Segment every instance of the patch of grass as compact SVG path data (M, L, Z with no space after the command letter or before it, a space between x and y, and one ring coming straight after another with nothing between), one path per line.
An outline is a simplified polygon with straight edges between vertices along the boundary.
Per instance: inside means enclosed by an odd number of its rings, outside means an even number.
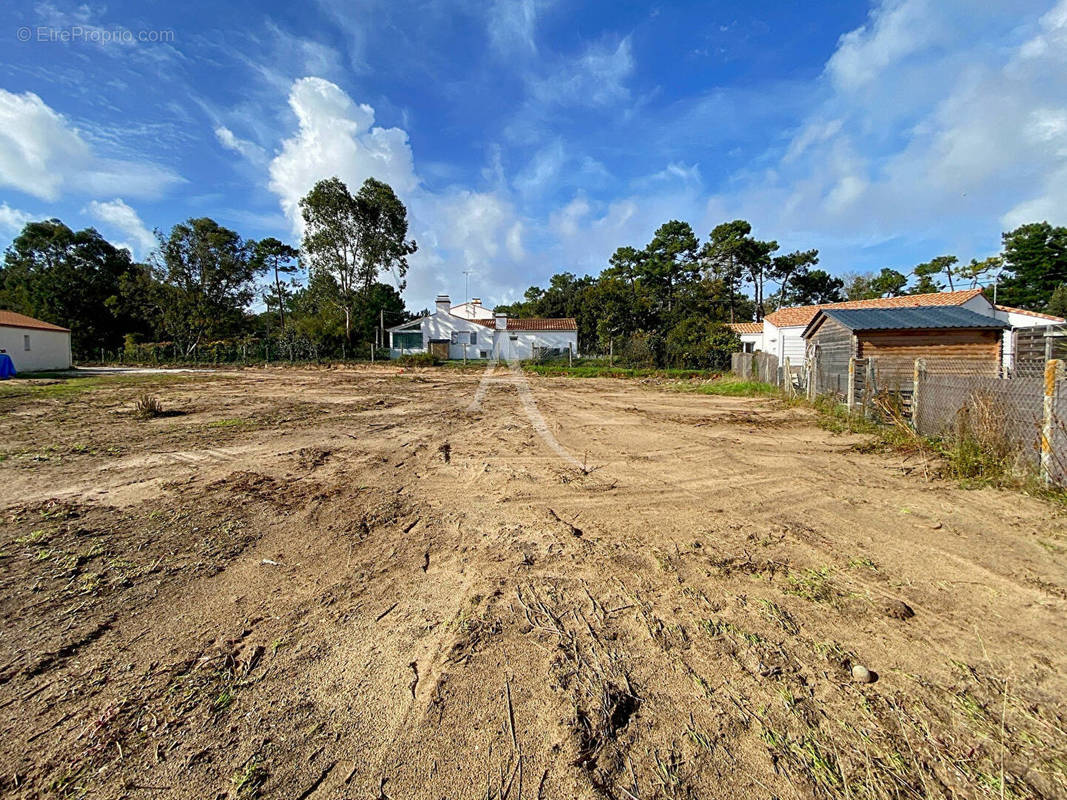
M206 423L208 428L224 428L244 426L253 424L252 420L241 418L225 418Z
M791 586L785 590L787 594L798 596L813 602L835 604L841 594L829 577L833 573L829 567L815 569L807 569L801 573L791 574L787 577Z
M663 369L639 367L622 367L599 364L577 364L570 366L564 363L552 364L523 363L522 367L524 371L537 375L585 378L641 378L686 379L718 377L723 373L717 370L681 369L671 368Z
M701 627L712 636L729 636L735 639L746 642L751 646L758 647L765 645L767 641L758 634L746 631L728 621L709 618L700 622Z
M779 389L773 385L751 380L742 380L731 377L724 376L712 381L679 387L684 391L689 391L701 394L722 396L739 397L772 396L779 394Z
M799 627L790 614L780 606L771 601L759 598L758 603L760 604L763 615L767 620L773 622L785 632L791 635L795 635L799 633Z
M235 797L241 798L250 798L259 796L261 789L269 776L267 772L261 765L257 758L251 758L240 771L235 774L231 780Z
M87 392L103 389L117 389L148 386L161 386L184 382L217 380L217 376L185 373L177 374L143 373L103 375L70 376L64 373L57 374L53 377L48 372L31 375L25 375L0 383L0 398L56 399L61 400L72 398Z

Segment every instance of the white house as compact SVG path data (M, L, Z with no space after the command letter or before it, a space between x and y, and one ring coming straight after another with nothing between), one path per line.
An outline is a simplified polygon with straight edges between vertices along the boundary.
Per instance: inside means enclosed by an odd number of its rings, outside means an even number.
M0 310L0 348L10 356L17 372L28 372L69 369L72 365L69 329L14 312Z
M481 302L480 298L473 298L468 301L450 308L450 313L456 316L471 320L492 320L495 314L489 309L484 307Z
M1010 327L1003 332L1003 367L1011 368L1014 356L1014 330L1020 328L1064 324L1063 318L992 304L983 294L980 288L967 290L909 295L895 297L848 301L837 303L783 308L767 315L761 323L735 323L730 326L741 336L743 346L773 354L782 365L787 357L792 368L803 365L805 354L804 330L821 309L895 308L908 307L953 306L962 307L1007 323Z
M453 308L447 295L438 295L434 313L389 329L391 356L397 357L403 354L429 352L443 359L486 359L521 360L533 358L543 351L554 352L565 355L569 351L577 355L577 325L573 318L509 318L504 314L485 314L471 309L474 301ZM455 313L456 308L479 316L468 318Z

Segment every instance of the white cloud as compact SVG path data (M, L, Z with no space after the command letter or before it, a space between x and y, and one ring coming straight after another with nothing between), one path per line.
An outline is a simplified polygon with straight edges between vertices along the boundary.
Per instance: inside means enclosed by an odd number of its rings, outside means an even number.
M35 218L32 215L17 209L12 208L6 203L0 203L0 232L9 235L14 236L29 222Z
M33 93L16 94L0 89L0 183L44 200L53 201L67 193L87 195L106 195L120 192L137 197L156 197L181 179L170 170L150 163L100 157L76 128Z
M628 99L630 95L626 82L634 70L631 38L627 36L615 42L608 40L591 43L576 57L563 60L556 68L543 77L530 78L530 90L532 98L545 105L603 106Z
M270 188L279 196L282 207L297 233L302 229L298 201L321 179L337 176L354 191L370 176L390 184L398 193L410 193L418 184L406 132L401 129L374 127L374 110L367 104L357 105L335 84L320 78L308 77L295 81L290 91L289 104L298 121L298 132L282 143L281 151L270 164Z
M237 153L254 163L262 163L266 157L266 153L263 148L250 141L239 138L227 127L221 125L215 128L216 138L224 147Z
M491 44L502 56L512 56L536 53L535 35L537 18L537 3L533 0L494 0L489 10L487 21L488 31Z
M785 146L762 159L767 168L737 172L712 205L748 218L781 237L797 234L834 248L833 242L875 242L898 236L911 242L938 241L975 257L998 245L1000 231L1035 218L1067 223L1067 0L1023 18L1005 2L979 6L951 0L935 4L921 0L885 0L873 10L867 25L842 37L825 70L824 98L812 108Z
M299 124L296 132L282 142L279 154L269 163L270 185L297 237L303 231L298 202L319 179L338 176L353 192L370 176L390 184L409 209L410 232L419 244L419 250L410 260L408 283L414 306L426 301L438 291L460 291L463 270L472 270L471 282L485 297L503 296L510 288L514 265L526 259L524 224L507 195L505 185L484 193L458 187L433 193L424 187L416 173L413 154L405 130L374 126L374 110L369 105L356 103L336 85L320 78L303 78L293 83L288 100ZM498 160L495 169L503 170Z
M130 250L136 257L143 258L156 246L156 237L144 224L135 210L121 199L117 198L108 202L91 201L85 210L91 217L110 229L115 230L132 240L132 245L124 242L116 245Z
M835 84L842 90L857 90L874 80L885 70L901 59L930 46L941 39L945 33L938 15L931 13L930 0L891 0L877 6L871 11L868 24L843 35L835 52L827 64L827 70Z

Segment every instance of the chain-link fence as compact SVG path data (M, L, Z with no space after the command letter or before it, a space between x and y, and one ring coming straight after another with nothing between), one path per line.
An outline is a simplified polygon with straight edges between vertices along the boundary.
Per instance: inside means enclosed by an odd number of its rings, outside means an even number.
M1046 481L1056 485L1067 485L1067 385L1061 360L1048 361L1041 376L1030 370L1011 372L1005 378L976 374L970 366L951 359L924 358L916 360L913 380L902 405L916 431L925 436L951 439L957 448L967 449L1019 470L1039 470ZM867 371L877 375L877 362ZM869 400L871 389L865 386L865 394Z

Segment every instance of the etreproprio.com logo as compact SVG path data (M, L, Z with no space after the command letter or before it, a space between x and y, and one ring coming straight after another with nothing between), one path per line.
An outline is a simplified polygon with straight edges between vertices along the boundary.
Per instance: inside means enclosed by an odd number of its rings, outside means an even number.
M63 28L50 26L24 26L17 29L16 37L19 42L52 43L130 44L139 43L169 43L175 40L174 30L133 30L122 28L105 28L75 25Z

